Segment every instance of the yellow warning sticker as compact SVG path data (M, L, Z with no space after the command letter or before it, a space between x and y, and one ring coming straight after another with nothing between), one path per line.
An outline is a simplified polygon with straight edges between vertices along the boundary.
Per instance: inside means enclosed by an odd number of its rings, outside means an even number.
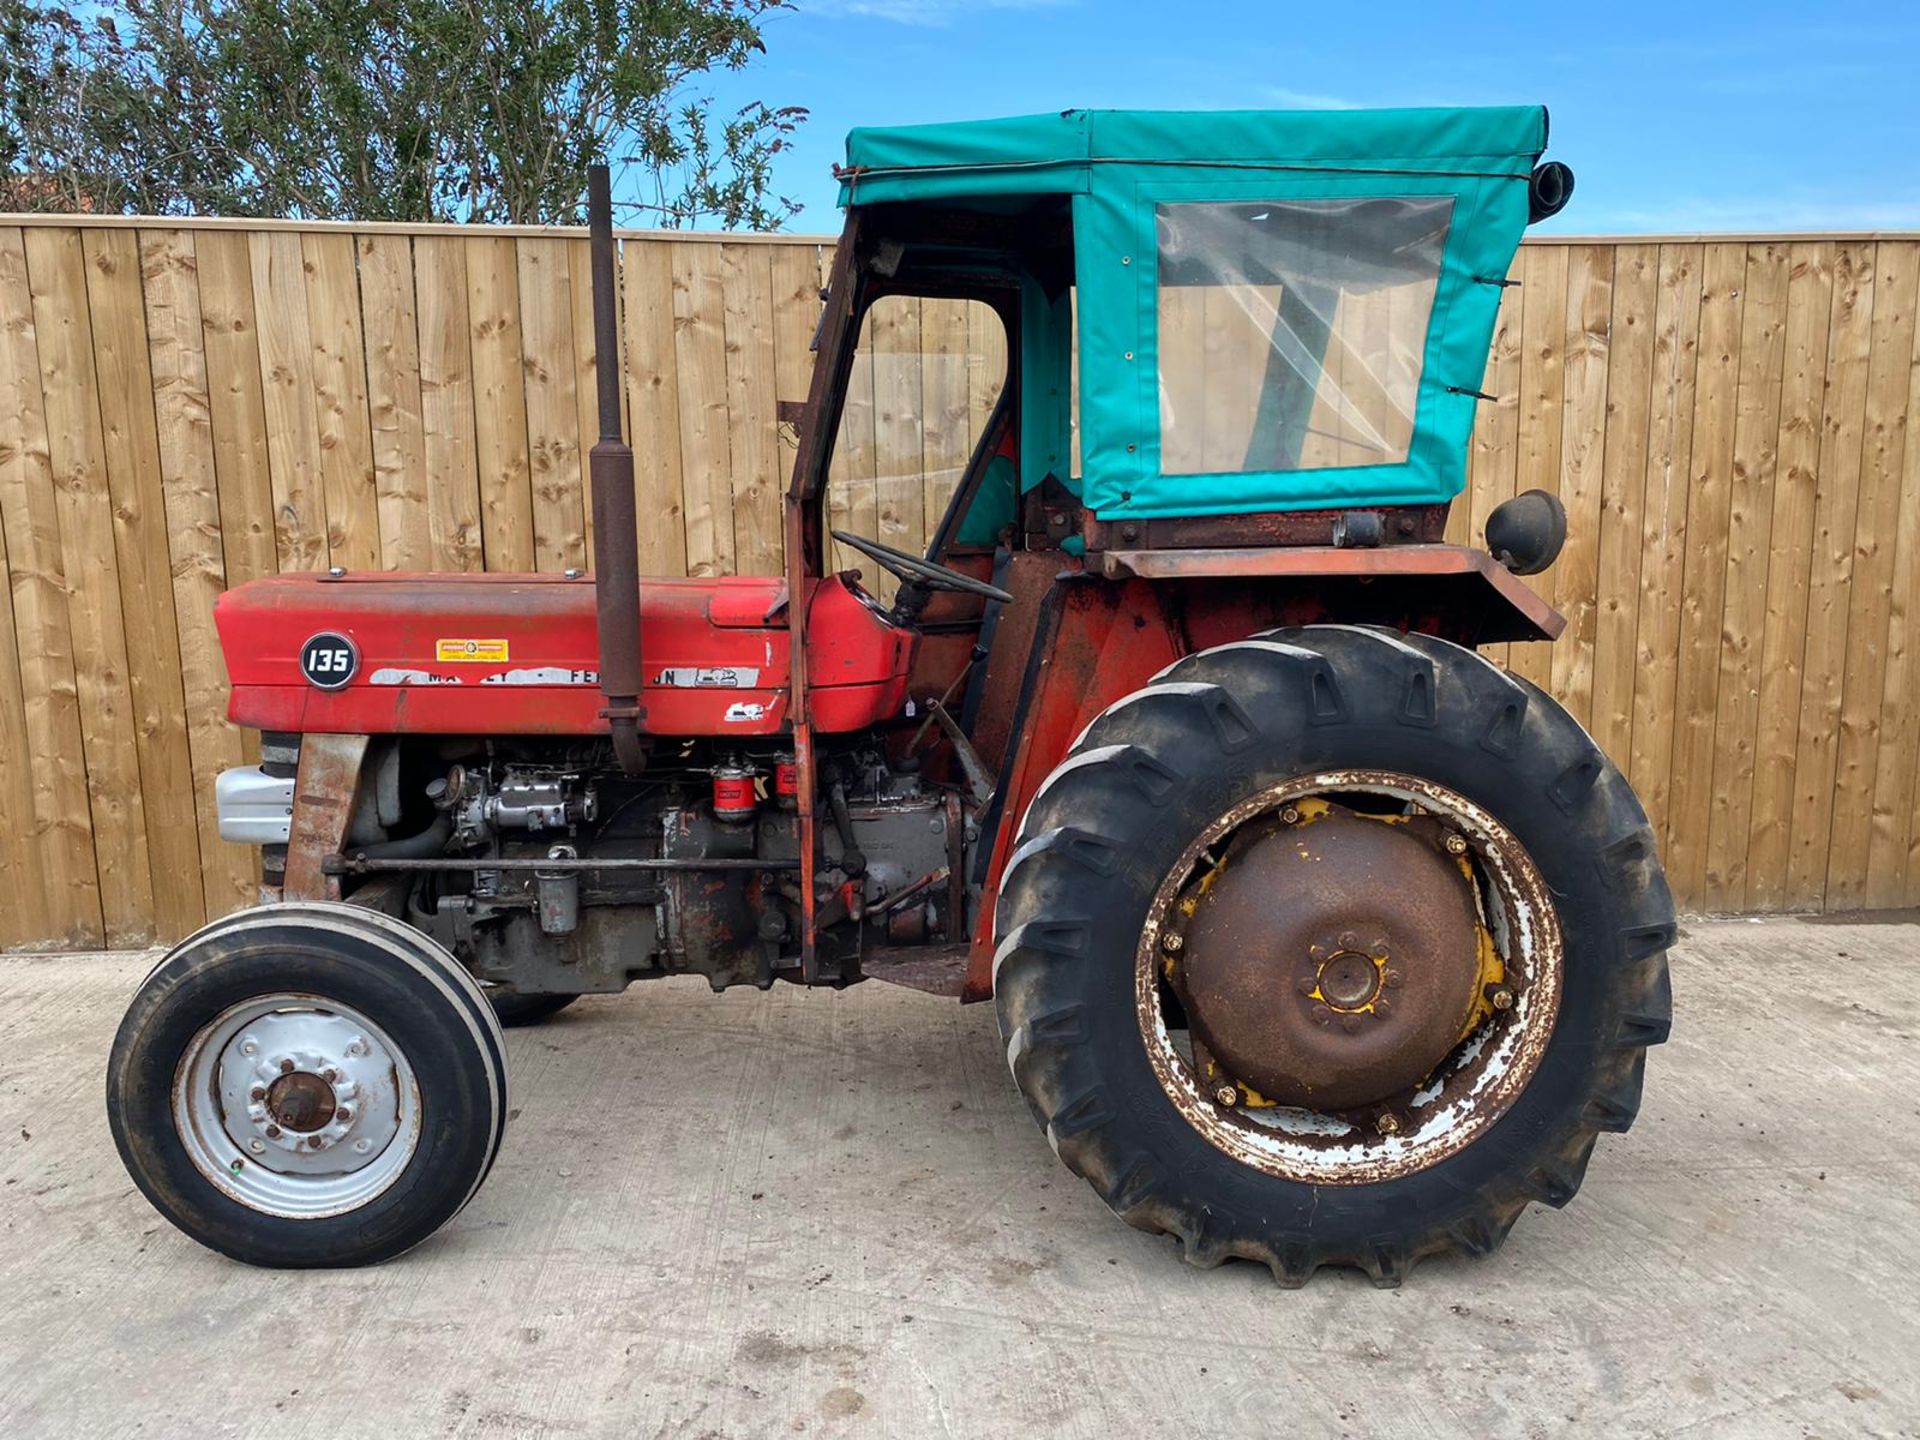
M471 639L441 638L436 641L436 660L442 663L501 663L509 660L509 645L507 639Z

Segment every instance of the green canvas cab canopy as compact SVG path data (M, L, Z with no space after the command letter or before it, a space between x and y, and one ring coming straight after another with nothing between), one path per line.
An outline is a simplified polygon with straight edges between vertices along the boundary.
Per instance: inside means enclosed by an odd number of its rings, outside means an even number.
M1549 129L1543 107L1315 112L1086 112L852 131L840 199L848 207L920 202L1008 215L1050 200L1071 206L1075 294L1036 292L1023 302L1022 393L1060 393L1078 319L1081 474L1067 474L1064 413L1024 417L1022 484L1053 474L1104 520L1450 501L1464 487L1467 448L1502 283L1537 200L1533 180Z

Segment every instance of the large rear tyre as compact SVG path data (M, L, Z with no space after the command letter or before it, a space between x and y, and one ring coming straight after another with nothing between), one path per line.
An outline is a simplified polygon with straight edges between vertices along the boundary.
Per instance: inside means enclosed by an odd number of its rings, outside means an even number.
M470 1200L497 1155L507 1113L503 1036L482 989L440 945L388 916L351 905L289 902L246 911L211 924L173 949L139 987L115 1038L107 1077L107 1110L114 1141L135 1184L168 1220L201 1244L248 1264L291 1268L353 1266L389 1260L432 1235Z
M1673 910L1644 814L1626 782L1577 723L1543 692L1450 643L1354 626L1286 630L1189 656L1097 718L1033 800L997 908L996 1002L1013 1076L1060 1157L1130 1225L1179 1237L1188 1260L1204 1267L1235 1255L1266 1263L1282 1283L1301 1284L1321 1265L1349 1265L1394 1285L1425 1255L1492 1251L1530 1200L1563 1206L1579 1187L1598 1131L1628 1129L1639 1105L1646 1047L1667 1037Z

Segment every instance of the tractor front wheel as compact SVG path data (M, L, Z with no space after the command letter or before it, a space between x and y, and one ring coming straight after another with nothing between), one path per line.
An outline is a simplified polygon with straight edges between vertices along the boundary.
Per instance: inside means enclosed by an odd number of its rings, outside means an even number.
M1627 1129L1638 1109L1646 1047L1667 1036L1672 905L1643 811L1626 783L1577 722L1547 695L1468 650L1431 638L1343 625L1285 630L1189 656L1097 718L1030 804L997 908L996 1000L1013 1074L1060 1157L1133 1226L1176 1235L1196 1265L1245 1256L1297 1285L1323 1265L1351 1265L1390 1285L1428 1254L1493 1250L1530 1200L1563 1206L1578 1188L1598 1131Z
M391 918L355 905L291 902L245 911L215 922L174 948L140 986L119 1029L108 1064L107 1111L114 1140L134 1182L167 1220L207 1247L254 1265L296 1268L369 1264L394 1257L433 1234L473 1196L497 1153L507 1115L503 1036L481 987L437 943Z

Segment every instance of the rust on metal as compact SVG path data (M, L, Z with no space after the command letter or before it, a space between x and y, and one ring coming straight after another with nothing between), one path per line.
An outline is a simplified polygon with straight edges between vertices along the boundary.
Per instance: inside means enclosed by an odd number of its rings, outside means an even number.
M295 795L282 893L285 900L340 900L340 877L327 873L326 861L343 849L370 737L362 735L307 734L302 741L296 774Z
M1238 515L1102 520L1083 510L1080 515L1080 530L1088 551L1263 547L1268 546L1332 546L1342 519L1356 508L1380 516L1383 546L1439 543L1444 534L1449 507L1448 503L1405 506L1373 506Z
M817 934L821 924L817 868L818 765L814 747L806 628L810 607L824 571L824 539L818 498L824 485L832 438L852 364L858 305L855 259L864 224L858 210L851 211L835 252L814 347L817 352L804 409L797 425L798 442L785 510L783 531L789 602L786 612L790 635L790 686L796 701L792 713L792 751L794 755L801 877L799 889L801 979L807 985L819 981Z
M1184 932L1181 996L1195 1032L1227 1071L1272 1101L1338 1111L1380 1102L1426 1078L1461 1040L1476 1006L1481 974L1474 893L1442 846L1443 828L1430 816L1390 825L1335 805L1313 823L1288 826L1274 815L1239 830L1195 894Z
M297 1070L282 1075L268 1088L264 1101L266 1108L280 1126L298 1133L308 1133L324 1129L333 1121L338 1106L333 1086L319 1075Z
M1534 1074L1553 1032L1563 983L1564 951L1558 916L1544 881L1516 837L1482 807L1436 782L1396 772L1354 769L1304 775L1248 796L1202 830L1160 883L1136 949L1136 1008L1151 1067L1169 1099L1192 1127L1218 1149L1266 1173L1306 1183L1370 1184L1414 1173L1464 1149L1512 1107ZM1245 827L1275 845L1337 820L1336 797L1352 823L1391 833L1430 818L1445 827L1424 840L1436 859L1472 879L1470 923L1454 919L1425 939L1428 945L1452 938L1470 959L1441 959L1440 1008L1449 1012L1462 974L1472 990L1466 1036L1455 1037L1435 1066L1397 1091L1339 1109L1317 1095L1310 1104L1277 1104L1216 1054L1198 1028L1174 1033L1164 995L1182 985L1203 895L1233 872L1234 838ZM1269 988L1253 987L1247 1005L1268 1012L1310 999L1327 1010L1327 1023L1364 1048L1369 1012L1385 996L1391 1025L1411 967L1394 959L1399 931L1375 936L1368 925L1407 924L1388 901L1377 899L1350 920L1331 914L1316 917L1315 934L1286 936L1287 943L1306 945L1306 958ZM1262 1017L1240 1022L1209 1002L1206 1022L1236 1048L1252 1046ZM1367 883L1397 889L1415 882L1399 870L1385 870L1369 883L1346 877L1363 900ZM1479 993L1490 974L1513 998L1501 1011ZM1373 983L1364 974L1378 941L1388 951ZM1443 842L1448 832L1465 836L1469 853L1452 857ZM1350 808L1362 796L1373 797L1381 812L1361 815ZM1404 1077L1416 1059L1412 1045L1398 1055ZM1222 1106L1219 1092L1232 1083L1238 1104ZM1187 941L1170 954L1167 934L1184 933ZM1297 830L1279 819L1288 807L1300 817ZM1393 1078L1382 1061L1374 1086ZM1264 1053L1241 1063L1276 1064ZM1443 891L1437 869L1425 881ZM1242 938L1256 947L1263 941L1257 932Z
M1484 551L1459 546L1418 544L1365 549L1324 546L1135 550L1108 551L1098 557L1102 573L1109 578L1135 577L1158 580L1234 577L1257 579L1314 578L1384 578L1419 579L1481 590L1481 600L1496 602L1523 623L1526 632L1502 638L1553 640L1564 630L1566 619Z

